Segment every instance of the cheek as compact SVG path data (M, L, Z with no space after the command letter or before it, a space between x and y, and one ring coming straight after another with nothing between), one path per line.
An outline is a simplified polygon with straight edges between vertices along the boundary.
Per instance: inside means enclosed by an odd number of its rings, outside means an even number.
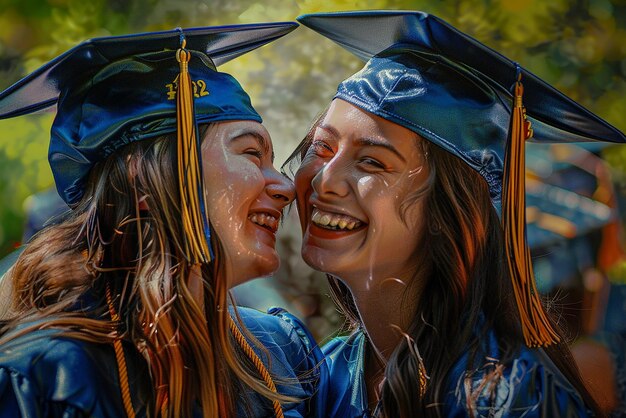
M234 220L240 223L244 220L235 218L240 211L246 215L250 204L256 200L264 190L265 180L259 168L249 163L248 164L214 164L204 172L206 196L206 206L212 221L215 225L227 223L231 224Z
M311 188L311 183L316 174L323 168L323 163L315 161L304 160L295 175L294 184L296 189L296 193L298 197L304 196Z
M358 180L357 183L357 190L360 198L366 198L370 192L371 192L374 185L374 179L371 175L366 175Z
M398 187L397 183L390 186L385 182L379 182L378 179L367 176L360 179L357 185L362 202L369 202L368 205L373 224L385 235L395 235L400 236L413 235L419 233L422 224L423 210L423 199L413 197L414 189L407 190L407 187Z
M422 235L423 219L423 204L421 200L414 201L408 204L404 198L398 205L396 218L398 227L411 237L408 240L415 244L417 243L418 237Z
M303 163L296 173L294 180L294 185L296 190L297 206L302 226L306 222L305 217L307 212L308 198L312 189L312 180L322 167L322 164Z

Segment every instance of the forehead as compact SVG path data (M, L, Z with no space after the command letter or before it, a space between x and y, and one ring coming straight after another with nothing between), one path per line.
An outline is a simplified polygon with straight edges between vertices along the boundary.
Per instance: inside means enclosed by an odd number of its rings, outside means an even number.
M243 135L250 134L260 138L269 146L271 146L271 138L269 133L265 127L261 123L251 120L236 120L234 121L228 121L218 122L214 124L214 134L218 137L228 140Z
M401 148L414 146L423 140L419 135L404 127L367 111L359 107L340 99L334 99L319 126L324 130L328 130L335 135L345 139L356 140L366 138L375 138L384 139L397 147Z

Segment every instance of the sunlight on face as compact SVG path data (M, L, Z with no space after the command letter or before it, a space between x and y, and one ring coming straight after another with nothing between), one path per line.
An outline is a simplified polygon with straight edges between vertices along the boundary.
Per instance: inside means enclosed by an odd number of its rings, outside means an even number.
M271 139L265 128L259 123L252 121L232 121L218 123L211 125L204 136L202 146L203 172L205 186L207 210L212 227L219 237L232 267L232 281L229 286L234 286L248 280L273 273L279 267L279 259L275 250L276 234L283 208L294 199L293 184L273 167L273 151Z
M404 282L416 268L414 258L421 231L421 201L405 207L406 199L422 187L428 178L429 172L417 135L410 130L362 110L337 98L331 105L325 117L315 131L312 143L303 160L295 178L298 201L298 208L304 235L302 253L306 262L314 268L342 278L352 289L368 289L387 280Z

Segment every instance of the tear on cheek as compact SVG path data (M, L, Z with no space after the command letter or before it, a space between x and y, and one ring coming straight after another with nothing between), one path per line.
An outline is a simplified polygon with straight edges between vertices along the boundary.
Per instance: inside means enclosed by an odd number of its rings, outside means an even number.
M365 197L370 191L372 187L373 183L373 178L370 176L365 176L360 179L359 180L357 184L357 189L359 194L361 198Z
M410 178L417 175L421 173L423 169L423 165L421 165L416 168L409 171L409 173L408 177Z

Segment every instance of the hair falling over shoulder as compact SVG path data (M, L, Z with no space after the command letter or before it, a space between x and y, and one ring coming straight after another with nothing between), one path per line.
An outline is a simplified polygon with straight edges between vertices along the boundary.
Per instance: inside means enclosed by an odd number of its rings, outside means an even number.
M162 417L191 417L192 405L200 403L204 418L233 416L242 385L273 399L281 396L269 391L233 342L229 329L227 269L219 240L213 235L214 261L201 267L204 299L199 305L187 284L192 268L184 260L176 171L176 140L166 136L130 144L95 167L90 174L84 198L63 221L40 232L28 245L9 274L14 292L12 315L0 331L0 344L43 326L56 329L64 335L96 343L112 343L118 333L142 352L150 367L153 391L153 399L148 415ZM112 290L114 306L121 319L120 324L111 322L104 291L107 286ZM26 325L16 331L16 325Z
M456 157L435 145L429 144L428 149L432 180L427 190L418 197L424 200L424 221L427 227L421 241L428 249L415 251L415 264L423 267L415 274L426 283L416 309L413 322L408 331L389 359L385 372L385 381L381 390L382 412L381 417L441 417L444 392L450 383L445 380L456 361L465 351L469 352L468 372L475 367L474 361L481 350L481 342L487 340L489 330L494 330L500 349L499 365L506 365L513 359L517 350L524 342L518 319L518 313L504 261L503 233L498 215L491 202L488 186L481 176ZM581 394L589 406L597 410L595 402L585 388L572 361L568 346L564 343L547 351L553 360ZM491 373L487 373L485 385L498 380L498 367ZM424 391L419 390L424 368L429 380ZM466 393L466 399L472 399L476 394ZM468 413L472 414L472 405L468 405ZM409 296L405 300L416 300Z

